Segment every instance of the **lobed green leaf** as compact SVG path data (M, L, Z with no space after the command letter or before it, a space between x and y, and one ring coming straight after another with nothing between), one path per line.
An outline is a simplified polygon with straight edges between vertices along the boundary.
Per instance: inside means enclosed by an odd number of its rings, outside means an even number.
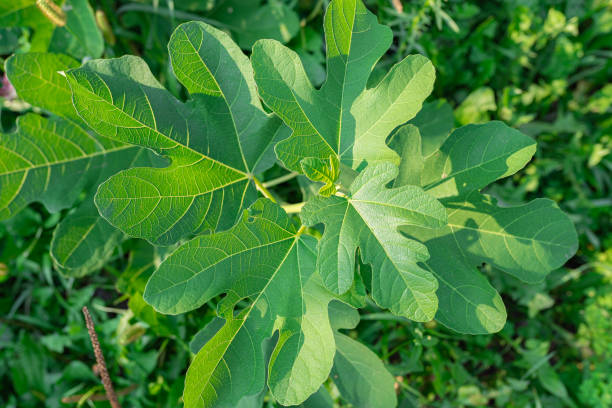
M366 167L351 185L349 196L315 197L308 201L301 213L302 222L306 225L325 224L325 230L318 247L317 267L327 288L340 295L352 286L356 251L360 247L363 261L373 266L371 287L373 299L382 307L389 308L392 312L417 321L428 321L434 317L438 303L435 293L438 284L432 274L417 264L429 258L427 248L416 240L408 239L400 234L398 228L403 225L414 225L429 228L440 228L446 224L446 213L444 207L420 188L414 186L386 189L385 185L394 179L399 171L390 162Z
M386 138L393 129L413 118L432 89L435 74L432 64L424 57L417 55L409 56L393 67L377 86L366 90L367 81L376 62L389 48L392 38L391 29L377 23L376 17L368 11L360 0L332 0L325 15L325 33L327 48L327 79L319 91L312 86L297 54L273 40L260 40L254 46L251 58L260 95L264 101L293 131L291 137L276 146L277 155L287 168L302 173L300 163L305 157L326 160L333 155L343 164L357 169L366 161L371 164L390 161L398 164L398 155L385 144Z

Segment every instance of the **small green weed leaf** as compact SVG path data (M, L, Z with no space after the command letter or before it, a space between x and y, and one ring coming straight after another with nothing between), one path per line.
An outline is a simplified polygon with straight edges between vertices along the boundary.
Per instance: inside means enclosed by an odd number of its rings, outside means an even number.
M275 399L285 405L299 404L318 389L331 370L335 345L328 315L328 305L332 298L323 288L315 269L316 259L315 238L302 235L298 225L289 218L280 207L265 199L259 199L245 212L237 225L227 231L196 238L181 246L161 264L148 283L144 299L162 313L179 313L194 309L220 294L228 294L217 309L226 322L198 352L187 374L184 398L186 407L232 406L242 397L260 392L264 388L266 378L271 392ZM267 364L264 358L261 343L278 331L278 341ZM237 308L240 300L248 300L248 306Z
M506 312L501 297L477 268L484 262L527 283L538 283L551 271L563 265L574 253L577 247L576 232L570 219L550 200L538 199L524 205L512 207L499 207L493 199L478 192L492 182L515 173L530 160L535 150L535 141L500 122L491 122L483 125L468 125L455 130L437 150L425 158L424 169L420 177L404 176L406 180L423 185L425 190L441 199L448 212L448 225L436 230L402 226L402 232L425 243L431 256L424 264L439 282L438 295L440 302L436 318L441 323L459 332L477 334L496 332L504 328ZM402 159L411 162L401 167L408 168L415 159L409 155ZM406 143L415 145L415 139L405 139Z
M394 387L395 380L375 353L365 346L345 335L336 332L334 336L337 350L334 360L334 364L331 376L338 388L342 397L356 408L368 408L372 407L383 408L393 408L397 406L397 400Z
M325 224L325 231L318 247L318 269L327 288L340 295L352 286L356 251L360 247L363 260L374 267L371 286L373 299L382 307L389 308L392 312L417 321L428 321L434 317L438 302L435 293L438 284L432 274L418 265L429 257L427 249L423 244L401 235L397 228L403 225L416 225L428 228L440 228L446 224L446 213L443 206L419 187L411 186L389 189L384 187L398 175L398 168L388 162L366 167L350 186L350 196L315 197L308 201L300 214L304 225Z
M145 323L159 336L166 337L175 337L179 335L178 326L175 321L176 317L164 315L157 312L147 303L145 302L141 293L137 292L130 295L128 306L136 318Z
M413 118L432 89L435 75L433 66L427 58L419 55L409 56L394 66L375 88L365 89L368 79L376 62L388 49L393 38L390 28L378 24L376 17L368 11L360 0L332 0L325 15L325 32L327 47L327 79L320 90L315 89L308 78L298 55L274 40L261 40L255 43L251 58L260 95L264 101L293 131L290 138L279 143L276 148L277 155L287 168L301 173L300 160L310 157L326 160L331 156L336 156L342 164L356 168L366 161L370 164L387 161L399 163L398 155L386 145L385 140L393 129Z
M310 180L315 181L322 182L325 184L319 190L320 196L328 197L336 193L336 189L335 182L339 175L340 169L338 158L335 156L330 156L327 161L312 157L306 158L300 162L303 172Z

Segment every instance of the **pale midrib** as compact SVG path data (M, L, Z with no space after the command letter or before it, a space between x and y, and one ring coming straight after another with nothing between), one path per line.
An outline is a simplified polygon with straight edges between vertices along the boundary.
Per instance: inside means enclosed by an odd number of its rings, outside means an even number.
M205 270L207 270L216 266L220 263L227 260L243 254L247 252L256 250L262 248L272 246L294 238L293 236L278 240L250 247L244 249L231 254L227 254L223 257L217 261L209 265L204 269L196 273L192 276L180 282L175 283L171 286L167 287L160 291L155 294L156 296L162 293L164 293L180 285L183 285L196 278ZM196 249L218 249L218 247L208 246L197 246Z
M438 273L426 262L424 264L426 265L428 270L438 279L451 289L462 298L469 304L474 307L478 306L477 304L473 302L454 286L452 285L446 280ZM470 286L475 286L476 288L476 285L472 285Z
M303 116L322 141L326 144L332 153L335 153L335 151L329 143L323 136L321 132L316 128L308 116L299 102L293 89L289 87L287 87L289 91L290 91L295 102Z
M246 160L243 149L238 136L238 131L231 106L228 101L226 96L218 82L216 78L208 68L202 57L199 52L201 48L201 44L197 50L194 45L191 41L191 39L183 29L184 34L195 53L201 61L204 68L209 74L213 80L223 99L229 110L235 137L238 145L244 166L247 171L250 171L249 167ZM204 33L201 34L204 36Z
M506 238L517 239L521 239L539 243L541 244L555 246L563 248L567 248L567 246L548 241L545 241L533 238L527 237L523 237L515 235L477 228L469 227L463 225L453 224L449 223L448 226L452 228L470 230L475 231L479 233L495 235L500 236Z
M458 176L462 174L484 166L501 159L508 158L513 155L520 152L524 149L531 146L525 146L519 150L512 152L505 152L486 161L482 161L473 166L467 167L456 172L452 173L441 179L435 182L429 184L422 188L427 191L434 188L446 182L454 179ZM503 176L511 169L506 169L506 172L496 176L496 179ZM496 174L496 172L491 172L492 174ZM449 155L446 161L448 161Z
M456 287L452 285L426 263L424 264L430 272L439 280L443 283L459 296L464 299L465 302L470 305L477 311L478 304L473 302L467 297ZM489 317L491 315L486 315L489 321L496 321L496 319ZM495 308L496 313L507 315L498 309ZM481 288L475 285L461 285L462 287L466 286L470 286L475 287L481 289ZM466 316L466 320L471 327L472 323ZM472 334L479 334L479 332L472 330ZM482 323L478 322L484 327Z
M238 179L232 180L231 182L202 191L193 194L175 195L168 195L146 196L124 197L108 197L107 199L110 201L134 200L149 199L156 199L179 198L188 198L195 197L211 193L211 192L223 189L229 186L240 182L248 179L247 177L243 177ZM134 176L128 175L127 177L136 177Z
M338 120L337 147L339 151L341 145L342 127L342 120L344 109L344 97L346 85L346 78L348 70L348 66L350 62L351 49L352 45L352 41L354 33L355 20L356 16L356 10L355 10L351 24L351 34L349 38L348 51L345 67L343 75L343 80L341 90L340 102L339 107L340 107ZM334 42L336 41L336 37L334 34ZM338 45L335 46L339 49Z
M86 155L50 162L39 164L24 168L18 169L3 173L0 173L0 177L7 176L13 174L34 170L39 168L50 167L62 164L84 160L94 157L132 148L136 148L136 146L130 145L126 145L117 148L101 151ZM16 153L15 152L8 150L12 153Z
M65 257L61 263L63 265L65 265L68 260L69 260L80 245L84 242L91 232L96 226L98 222L100 219L98 218L83 234L81 237Z

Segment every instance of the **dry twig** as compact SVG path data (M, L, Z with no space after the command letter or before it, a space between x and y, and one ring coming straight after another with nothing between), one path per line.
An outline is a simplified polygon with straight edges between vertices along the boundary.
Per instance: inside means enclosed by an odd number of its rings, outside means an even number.
M403 6L401 2L401 0L392 0L392 3L395 9L398 13L402 13L403 11Z
M85 318L86 324L92 344L100 375L107 396L112 408L120 408L120 405L112 384L106 365L105 361L95 330L94 324L88 309L85 305L82 310Z

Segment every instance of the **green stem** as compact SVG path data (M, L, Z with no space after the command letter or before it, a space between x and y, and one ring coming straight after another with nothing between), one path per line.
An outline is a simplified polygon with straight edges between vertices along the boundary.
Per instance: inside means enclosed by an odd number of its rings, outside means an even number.
M301 225L299 229L296 234L298 236L300 236L305 230L306 232L306 227L305 225Z
M301 203L289 204L283 205L282 207L285 212L289 214L295 214L300 212L305 204L305 202L299 202Z
M257 188L264 196L265 197L269 199L274 203L278 202L276 200L268 189L255 177L253 177L253 180Z
M281 184L294 178L298 176L300 174L296 172L293 172L277 178L276 178L266 182L262 183L264 187L268 188L271 187Z

